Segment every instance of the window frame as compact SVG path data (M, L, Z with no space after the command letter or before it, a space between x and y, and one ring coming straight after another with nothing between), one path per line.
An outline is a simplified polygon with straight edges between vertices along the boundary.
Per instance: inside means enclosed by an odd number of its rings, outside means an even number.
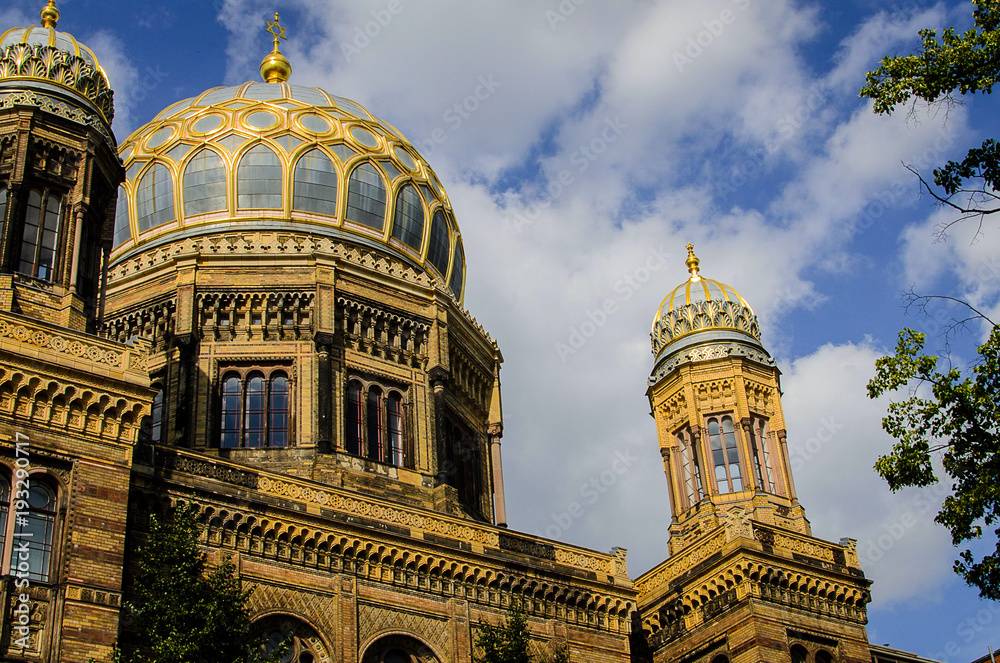
M678 448L677 461L677 468L681 489L679 496L685 509L690 508L701 502L707 496L699 451L699 445L695 433L690 426L686 426L675 432L675 442Z
M234 365L220 365L217 371L217 398L214 410L218 418L215 437L216 447L221 450L254 449L282 449L294 446L294 414L293 401L295 378L292 363L276 363L272 364ZM281 378L285 379L284 406L279 412L283 416L283 425L279 430L274 427L275 415L279 413L273 406L274 382ZM261 379L261 390L255 395L260 404L254 409L250 409L250 398L255 396L248 391L248 385L256 378ZM236 380L235 393L227 393L227 386L232 379ZM281 444L276 443L275 432L282 434ZM251 417L260 422L250 427ZM236 407L231 411L230 403ZM234 426L229 427L230 420Z
M0 519L0 576L9 576L16 577L16 564L13 557L17 554L15 531L18 526L17 519L10 516L15 513L27 515L40 512L46 514L48 525L48 535L42 543L44 573L29 573L25 578L32 584L54 585L57 581L54 577L57 566L56 562L61 554L60 539L63 514L64 510L62 502L66 494L60 482L51 474L43 469L29 470L24 480L28 484L20 489L31 491L35 485L42 485L50 492L52 509L48 512L30 508L22 510L15 509L18 484L19 479L15 479L18 470L4 463L0 467L0 479L6 483L7 494L6 499L0 490L0 511L3 515ZM38 542L34 539L30 539L29 544Z
M741 492L748 490L746 479L746 466L741 448L739 431L731 412L706 415L705 420L705 428L707 451L706 458L711 459L711 480L715 486L717 495L724 495ZM718 436L720 444L720 449L714 449L712 427L713 421L719 428ZM724 424L727 420L732 428L730 432L725 431ZM721 452L723 463L719 462L717 452ZM739 470L738 476L733 473L734 466ZM732 437L732 446L727 438L730 433ZM720 470L724 473L726 477L720 477ZM739 488L735 487L738 480Z
M406 387L377 380L367 379L357 375L350 375L344 390L344 402L345 408L343 450L350 455L382 464L405 469L415 469L414 451L411 444L408 391ZM391 422L395 419L399 426L396 436L397 445L393 445ZM394 412L390 409L392 403L398 403L398 411ZM372 400L373 393L376 397L374 404Z
M65 192L50 186L31 186L27 188L28 194L27 199L24 203L24 214L20 225L21 235L16 257L12 256L16 263L16 272L27 277L51 283L56 281L55 276L61 268L61 246L63 242L61 237L66 215ZM35 237L32 241L30 271L24 271L25 267L26 232L28 227L28 216L32 207L31 203L32 195L39 195L38 215L37 224L32 224L36 229ZM46 251L44 240L46 231L53 235L52 246L47 251L51 253L51 260L44 275L38 272L42 267L42 254ZM49 217L48 203L54 199L58 206L55 215L55 227L51 230L47 228Z

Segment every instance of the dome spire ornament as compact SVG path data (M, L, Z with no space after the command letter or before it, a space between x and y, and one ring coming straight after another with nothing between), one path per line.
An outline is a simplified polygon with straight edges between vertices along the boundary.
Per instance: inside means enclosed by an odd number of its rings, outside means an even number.
M686 247L688 251L688 256L685 262L691 275L689 280L693 282L701 281L699 270L700 261L694 253L693 244L689 243Z
M47 5L40 11L41 23L42 28L49 28L53 29L57 27L57 23L61 13L56 8L54 0L48 0Z
M266 83L279 83L288 81L292 71L291 62L279 51L279 39L286 39L285 30L279 23L279 14L275 12L273 21L267 21L267 31L273 35L273 50L265 57L260 66L260 74Z

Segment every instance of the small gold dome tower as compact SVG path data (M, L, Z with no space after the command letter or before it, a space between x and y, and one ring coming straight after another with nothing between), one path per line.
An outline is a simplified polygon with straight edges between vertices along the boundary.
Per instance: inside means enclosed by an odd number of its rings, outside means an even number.
M268 21L268 32L274 35L273 44L273 49L263 60L260 66L260 73L265 83L280 83L287 82L291 76L292 70L290 62L279 50L279 39L285 39L285 29L279 24L279 15L276 11L274 18L274 22Z

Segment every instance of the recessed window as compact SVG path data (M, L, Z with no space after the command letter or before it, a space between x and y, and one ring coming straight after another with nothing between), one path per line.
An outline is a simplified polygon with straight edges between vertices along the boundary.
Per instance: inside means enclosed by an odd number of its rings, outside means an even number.
M697 444L690 428L684 428L676 434L675 438L679 449L680 472L683 483L683 494L686 499L685 507L690 507L700 502L704 496L704 492L699 457L697 451Z
M113 239L114 247L118 247L132 239L131 229L129 222L128 197L124 188L120 186L116 206L116 214Z
M261 143L252 148L241 158L237 171L237 201L239 209L282 209L282 167L278 156L268 147Z
M20 258L18 272L44 280L52 280L61 211L61 197L41 190L32 189L29 193L27 209L23 230Z
M482 492L482 469L480 447L477 435L467 426L447 416L443 424L445 457L441 469L445 482L455 488L461 501L476 512L480 512L480 500Z
M5 226L6 216L8 204L8 190L6 185L0 185L0 243L2 243L3 234Z
M419 253L422 244L425 220L425 216L422 201L414 186L407 184L401 188L397 196L395 210L393 228L393 237L401 241Z
M150 437L150 441L154 443L161 443L163 436L165 419L164 415L165 395L165 389L161 386L157 386L158 390L153 402L150 416L151 422Z
M183 182L184 210L186 217L225 210L227 206L226 196L227 190L225 163L217 153L204 147L192 157L185 168Z
M412 450L405 448L404 423L404 396L398 389L367 383L359 379L352 379L348 384L345 412L345 446L348 453L378 462L399 466L412 467Z
M331 216L337 216L337 197L338 193L337 172L330 158L320 150L314 149L300 157L296 164L294 172L294 186L293 209Z
M17 481L13 495L20 501L27 492L26 509L18 505L18 518L9 519L12 494L8 477L0 476L0 550L3 554L3 560L9 561L9 567L0 563L0 573L26 573L28 579L40 582L49 582L52 561L55 521L57 509L56 492L38 475L31 475L28 479ZM23 556L27 547L27 559Z
M450 245L448 222L442 212L438 209L433 216L427 260L439 273L444 278L447 274Z
M707 422L716 483L720 494L743 491L743 476L733 421L730 416L710 417Z
M265 369L255 368L243 370L228 370L222 376L220 394L220 448L279 448L288 446L290 442L290 381L284 368Z
M137 226L140 233L170 222L175 219L173 179L168 168L161 164L156 163L140 179L136 192Z
M772 464L772 447L767 420L761 417L755 416L751 418L749 433L750 453L752 458L757 484L761 490L771 493L776 493L775 473Z
M383 179L374 166L368 163L363 163L352 171L349 183L347 206L347 219L367 226L377 230L383 230L386 211L386 189Z

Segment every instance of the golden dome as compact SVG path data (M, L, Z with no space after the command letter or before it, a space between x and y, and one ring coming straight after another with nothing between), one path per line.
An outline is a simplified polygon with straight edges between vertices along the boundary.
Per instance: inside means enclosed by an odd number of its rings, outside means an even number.
M120 191L112 260L118 264L136 253L184 238L240 228L327 236L377 248L441 279L461 301L464 282L464 250L450 202L431 167L398 130L354 102L319 89L283 83L251 83L210 89L198 96L175 103L123 141L119 151L128 175Z
M760 332L756 317L750 305L732 286L700 276L700 261L694 253L693 245L687 244L688 254L686 262L690 275L689 279L670 292L663 300L657 312L652 325L651 338L653 355L664 357L696 342L733 340L750 343L759 348ZM682 339L692 341L679 344ZM697 334L699 338L688 338Z
M0 36L0 103L38 105L76 120L91 123L88 118L73 111L94 112L104 126L100 128L110 140L110 125L113 119L113 94L106 74L92 51L69 34L55 30L60 15L52 0L41 11L41 26L9 29Z

